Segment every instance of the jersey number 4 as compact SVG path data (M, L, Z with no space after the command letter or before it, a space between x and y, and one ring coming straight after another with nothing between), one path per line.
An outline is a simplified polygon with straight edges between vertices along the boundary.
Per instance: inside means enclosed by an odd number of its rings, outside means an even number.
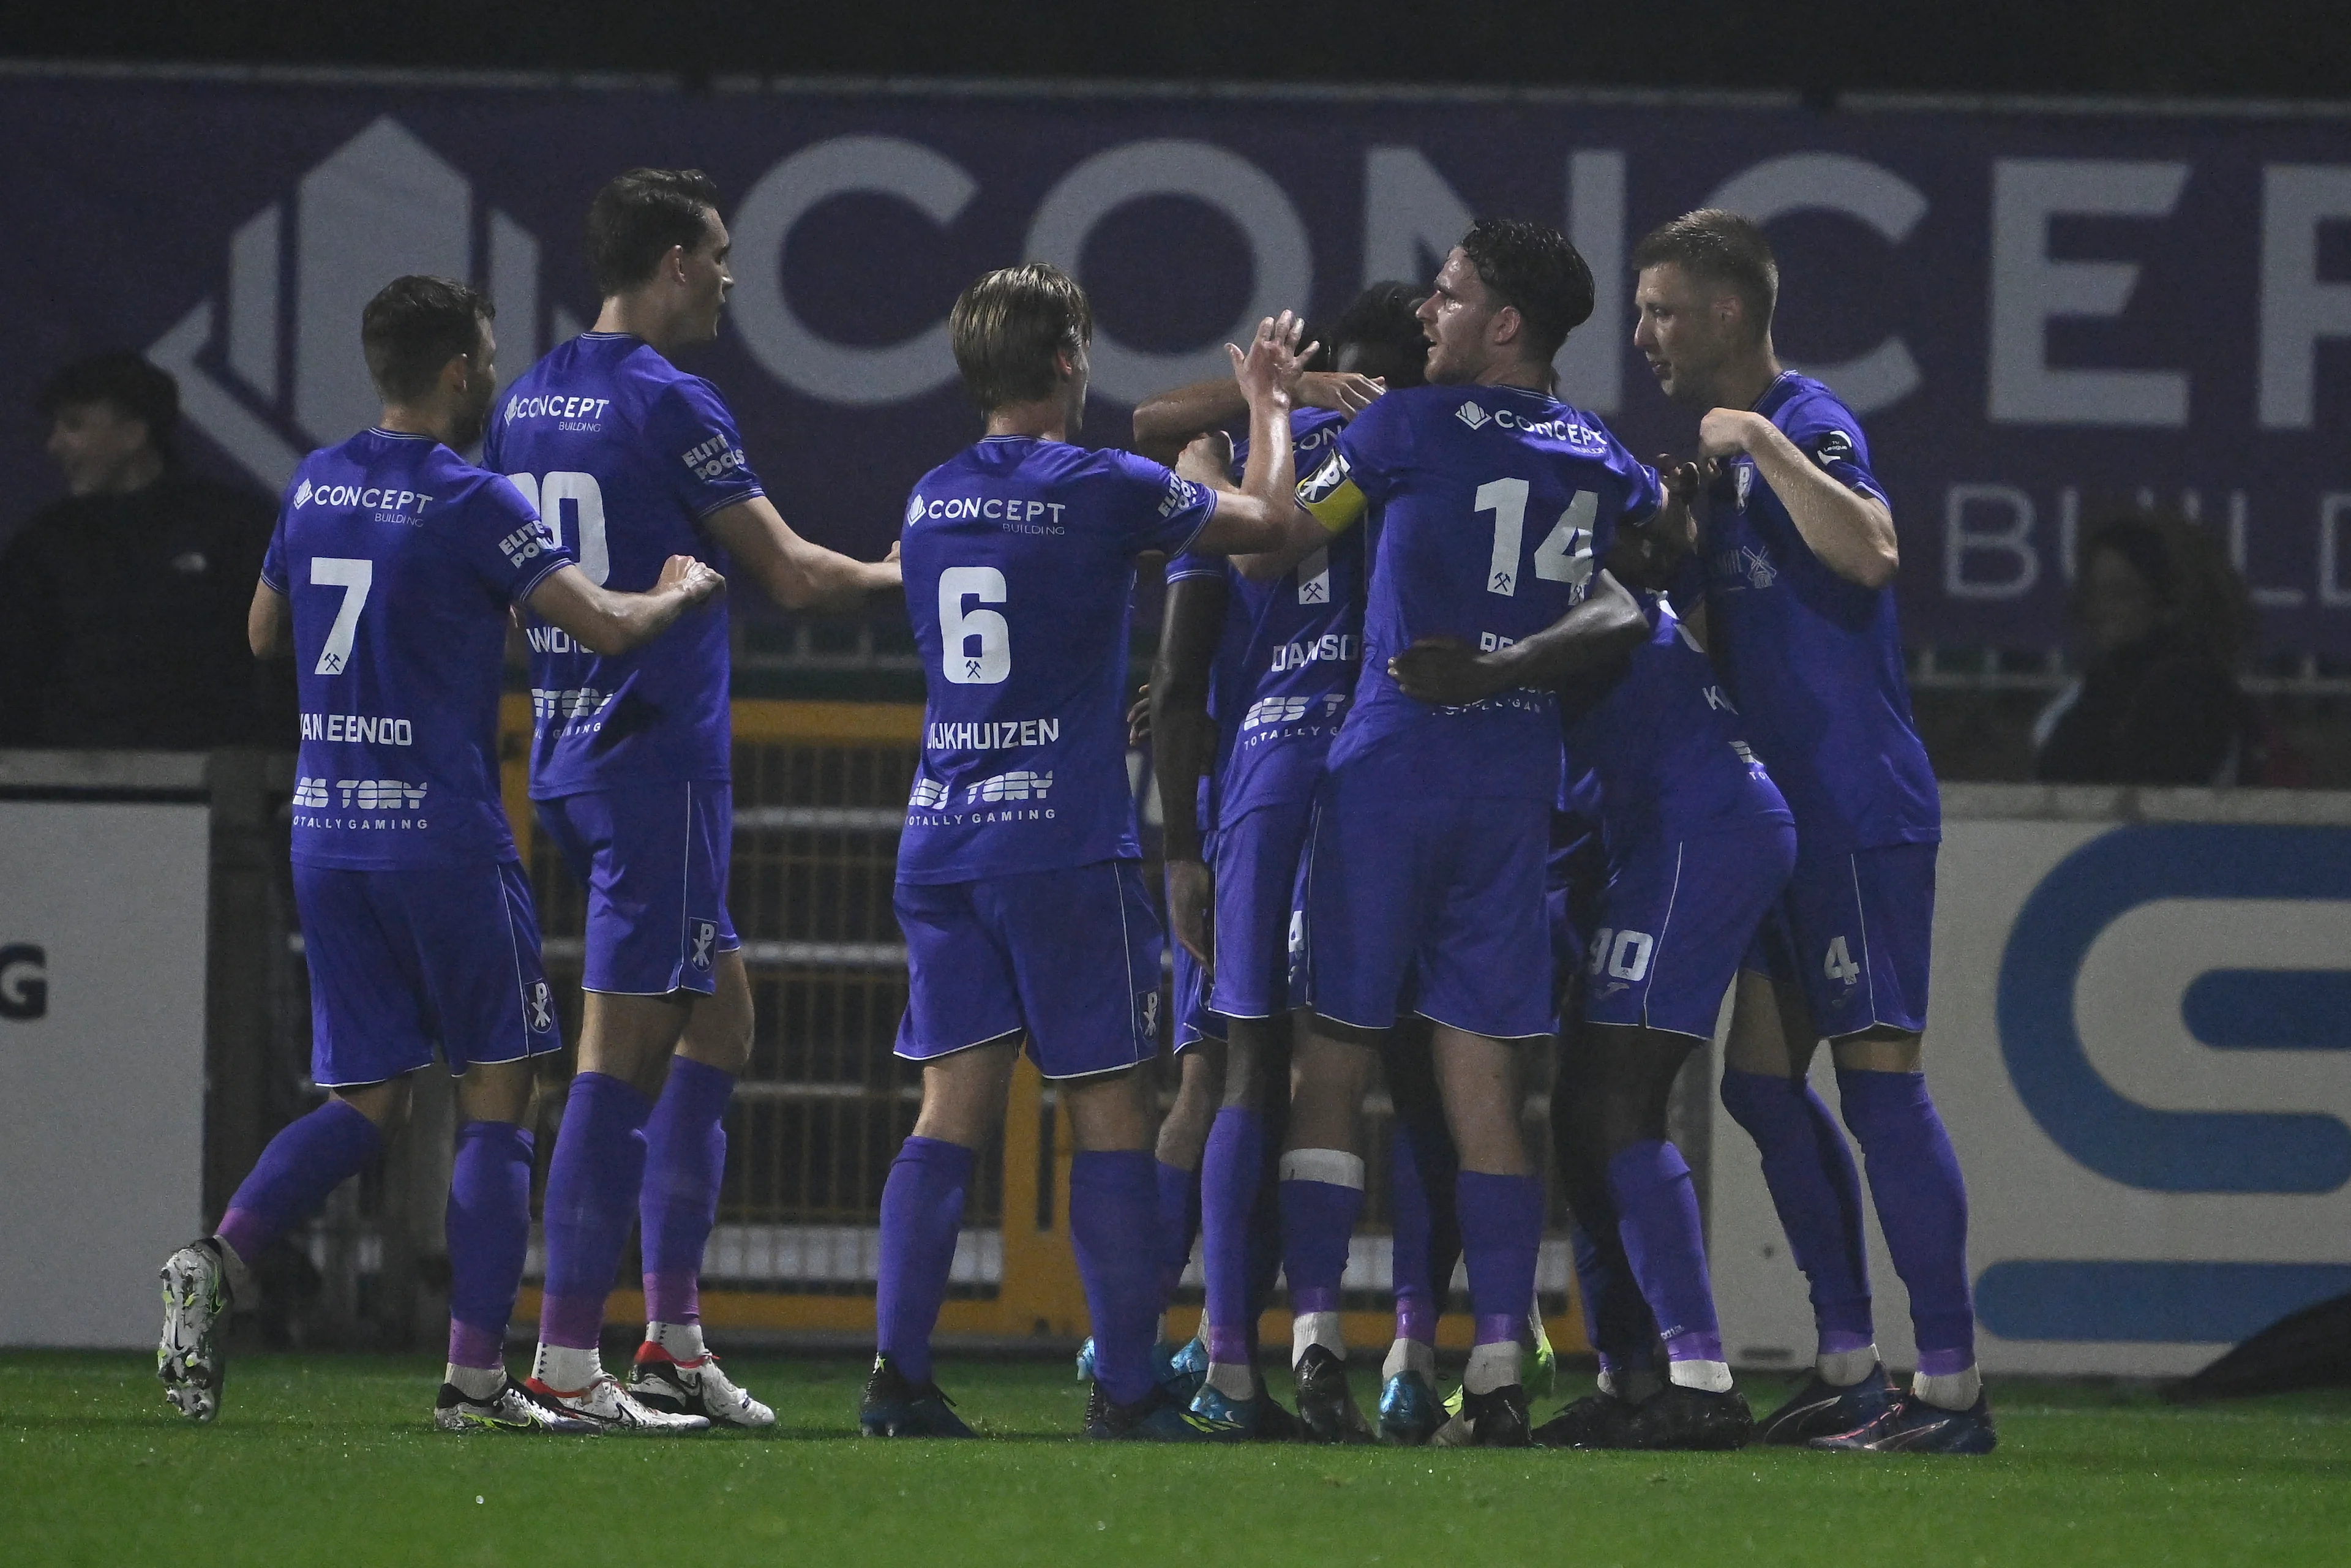
M310 582L315 585L343 588L343 596L313 673L327 675L341 674L349 663L361 612L371 588L373 561L366 559L313 557L310 565Z
M1528 480L1504 477L1481 484L1475 495L1475 511L1496 514L1488 591L1503 596L1516 596L1520 580L1525 516L1530 491ZM1596 517L1598 497L1594 492L1577 492L1549 533L1533 551L1532 565L1536 578L1583 588L1592 575L1593 527Z
M942 672L948 683L961 685L995 685L1008 680L1010 668L1008 624L1001 612L977 606L1005 603L1008 594L1003 571L992 567L956 567L941 570L936 601L942 638ZM967 608L967 601L976 601L976 607Z

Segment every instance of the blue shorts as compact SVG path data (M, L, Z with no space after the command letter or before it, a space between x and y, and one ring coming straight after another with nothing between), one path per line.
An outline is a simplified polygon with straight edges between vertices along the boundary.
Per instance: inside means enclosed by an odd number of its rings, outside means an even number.
M1268 803L1219 828L1215 863L1217 966L1208 1005L1221 1017L1267 1020L1290 1011L1292 919L1302 857L1313 810L1308 801Z
M1551 807L1540 800L1428 798L1400 789L1376 767L1345 767L1326 774L1318 791L1302 880L1299 1001L1324 1020L1358 1029L1386 1029L1404 1009L1407 981L1413 987L1411 1009L1433 1022L1496 1039L1533 1038L1551 1033L1552 969L1543 882Z
M1584 968L1588 941L1602 923L1603 904L1610 878L1605 852L1599 832L1581 821L1554 811L1551 851L1546 866L1546 898L1556 992L1553 1012L1562 1019L1581 1016L1582 988L1578 983Z
M1802 987L1820 1037L1834 1040L1878 1027L1923 1033L1928 1012L1937 843L1896 844L1834 853L1799 852L1786 897L1761 928L1744 964L1782 987Z
M294 886L310 980L313 1038L311 1079L323 1087L354 1087L385 1082L426 1066L438 1051L452 1072L561 1051L561 1040L541 962L539 935L529 887L517 862L484 862L470 865L360 871L294 864Z
M1113 860L1075 867L942 884L898 883L893 902L909 950L909 999L893 1050L900 1058L923 1061L1025 1032L1029 1053L1047 1079L1074 1079L1119 1071L1153 1058L1157 1049L1163 932L1134 860Z
M731 843L731 786L726 781L639 783L536 801L539 822L589 894L582 986L587 991L660 997L682 990L710 994L715 990L715 956L741 946L725 904Z
M1204 1039L1223 1041L1226 1038L1224 1022L1208 1010L1207 1004L1207 975L1187 949L1170 938L1166 946L1172 956L1171 993L1176 1012L1175 1048L1178 1054Z
M1659 839L1628 851L1614 868L1585 960L1583 1018L1587 1024L1635 1026L1711 1040L1724 996L1757 929L1787 889L1795 857L1795 829L1785 818L1751 818L1703 830L1686 839Z

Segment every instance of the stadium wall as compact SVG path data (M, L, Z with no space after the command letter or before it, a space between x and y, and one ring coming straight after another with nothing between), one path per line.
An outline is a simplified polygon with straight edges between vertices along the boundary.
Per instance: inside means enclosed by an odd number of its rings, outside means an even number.
M1134 398L1224 368L1219 343L1284 305L1328 317L1367 278L1426 276L1473 213L1502 211L1564 222L1604 280L1600 310L1562 352L1562 387L1645 452L1688 445L1691 424L1652 390L1630 340L1628 246L1661 218L1711 202L1766 218L1785 267L1778 343L1862 413L1903 534L1902 612L1914 644L2029 650L2059 643L2081 530L2103 505L2143 498L2185 509L2224 533L2254 589L2264 653L2351 653L2351 494L2335 439L2351 408L2351 286L2335 243L2351 217L2351 119L2283 108L2137 110L1880 101L1825 113L1781 100L1461 92L960 89L946 84L740 84L691 96L643 80L554 86L507 78L217 73L180 77L12 72L0 93L0 134L21 152L0 179L9 207L73 243L13 246L0 260L13 353L0 369L0 406L25 407L39 377L77 354L132 345L178 375L200 460L275 488L306 448L340 439L373 415L355 340L358 307L392 273L423 269L475 277L494 290L509 371L593 315L578 236L589 194L630 163L701 164L726 192L739 284L723 340L691 361L727 392L754 462L791 517L824 540L871 554L890 536L911 481L976 432L945 345L945 306L976 271L1029 255L1073 267L1099 302L1093 435L1116 442ZM0 424L0 490L27 497L53 488L36 428Z

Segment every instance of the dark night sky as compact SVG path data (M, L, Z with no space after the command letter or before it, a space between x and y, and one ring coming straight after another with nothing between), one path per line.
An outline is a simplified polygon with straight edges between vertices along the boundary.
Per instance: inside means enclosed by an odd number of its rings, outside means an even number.
M2168 0L1950 0L1938 4L1762 5L1751 0L1655 0L1617 5L1248 0L937 5L721 4L718 0L414 0L409 4L319 5L318 0L231 0L202 5L131 3L17 9L0 52L16 57L678 72L692 80L717 73L1173 78L1796 89L1823 99L1853 89L2324 99L2343 97L2351 79L2351 13L2337 0L2189 5Z

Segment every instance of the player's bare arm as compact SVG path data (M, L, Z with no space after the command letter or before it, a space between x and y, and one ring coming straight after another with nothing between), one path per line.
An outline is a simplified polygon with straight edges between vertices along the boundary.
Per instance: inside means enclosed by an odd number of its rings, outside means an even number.
M248 615L248 641L255 657L265 660L291 655L292 649L290 608L287 598L265 581L257 581Z
M1893 580L1899 569L1898 543L1888 507L1851 488L1817 465L1768 419L1751 412L1716 407L1704 416L1698 433L1703 455L1716 459L1744 454L1752 458L1765 484L1781 498L1807 546L1835 574L1867 589L1881 588Z
M1205 860L1196 811L1198 781L1213 768L1218 731L1207 710L1211 666L1223 625L1228 591L1223 575L1183 576L1168 585L1158 651L1153 664L1148 694L1155 769L1164 812L1165 885L1171 926L1177 940L1206 967L1213 965L1213 882Z
M1596 573L1587 600L1547 629L1495 652L1478 653L1455 638L1426 637L1389 660L1388 672L1408 697L1435 706L1459 706L1477 702L1509 689L1552 686L1573 675L1603 665L1637 645L1649 630L1638 599L1604 569Z
M1239 490L1220 492L1218 507L1192 547L1197 550L1261 559L1287 557L1282 571L1324 542L1322 528L1296 501L1294 453L1290 420L1299 375L1301 322L1286 310L1280 318L1262 320L1248 351L1228 344L1237 382L1249 402L1250 452ZM1242 570L1253 578L1272 575L1246 561Z
M643 593L612 592L595 584L578 567L567 565L552 574L528 597L530 611L597 654L624 653L658 635L687 611L724 592L726 578L692 557L671 556L653 589Z
M713 514L703 524L709 535L734 556L770 598L786 610L833 610L853 608L865 594L880 591L897 591L903 587L895 543L881 562L864 562L808 540L791 528L768 497L757 495Z
M1217 378L1153 395L1136 407L1134 417L1134 451L1172 466L1177 454L1196 436L1209 431L1228 429L1248 415L1247 398L1231 378ZM1319 371L1301 374L1293 396L1294 406L1331 409L1351 418L1386 390L1382 380L1354 372Z

